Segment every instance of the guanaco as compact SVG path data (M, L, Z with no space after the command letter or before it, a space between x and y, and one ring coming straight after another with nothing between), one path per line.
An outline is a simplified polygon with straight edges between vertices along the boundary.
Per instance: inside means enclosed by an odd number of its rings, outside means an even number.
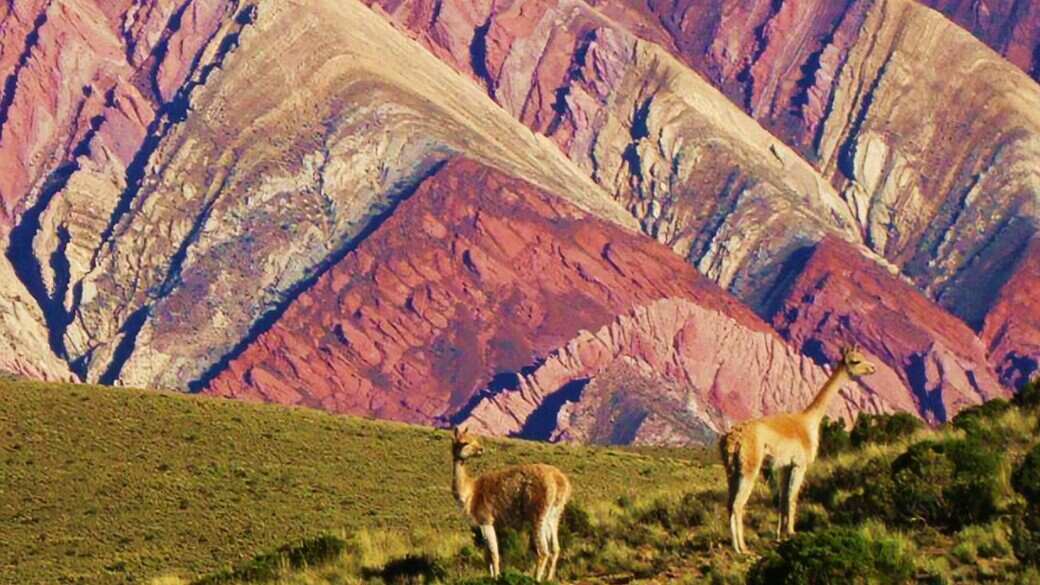
M512 466L486 473L476 478L471 478L464 467L468 459L484 454L484 450L477 438L456 427L453 432L453 493L464 513L480 530L487 547L487 555L492 579L500 576L500 559L495 526L530 527L532 545L537 557L535 580L542 581L548 567L547 578L553 581L560 552L558 529L564 510L572 491L568 478L556 467L543 464L531 464Z
M738 554L746 551L743 527L744 510L762 466L767 459L771 461L772 468L780 470L780 522L778 528L778 538L784 529L789 536L794 533L797 498L808 467L814 462L818 450L820 425L829 404L846 382L853 378L873 374L876 370L859 349L852 347L842 349L842 357L831 376L825 383L809 406L800 412L778 414L737 424L720 439L719 446L727 477L729 490L728 506L732 544Z

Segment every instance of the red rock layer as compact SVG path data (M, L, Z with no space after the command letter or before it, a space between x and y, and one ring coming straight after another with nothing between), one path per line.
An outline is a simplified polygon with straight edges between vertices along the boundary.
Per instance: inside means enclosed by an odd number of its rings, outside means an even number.
M1040 81L1040 3L1032 1L1010 0L977 0L969 2L964 0L920 0L926 5L939 11L971 32L978 38L1036 79Z
M1012 388L1017 388L1027 381L1037 371L1040 364L1040 297L1037 293L1040 288L1040 236L1034 236L1018 263L1014 266L1013 275L1002 288L992 308L987 315L981 335L988 348L991 361L1004 382Z
M918 411L933 423L947 420L963 407L1007 394L987 364L985 348L969 327L927 299L912 286L888 272L845 243L834 239L826 239L809 252L804 265L790 267L796 276L779 303L772 321L782 335L805 353L829 362L838 356L840 347L853 339L882 361L877 374L863 380L863 384L886 396L910 396Z
M315 406L330 410L426 423L459 410L500 371L516 371L538 360L585 329L599 328L620 313L660 298L679 297L729 316L741 329L769 333L769 327L662 245L591 216L525 182L469 161L456 161L437 172L378 229L294 302L282 318L209 384L206 393Z

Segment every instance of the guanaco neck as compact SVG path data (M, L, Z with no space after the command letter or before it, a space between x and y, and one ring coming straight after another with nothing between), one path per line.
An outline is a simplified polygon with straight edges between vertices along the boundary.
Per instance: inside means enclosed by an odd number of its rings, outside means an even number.
M840 362L829 378L822 387L812 402L803 412L808 418L813 425L818 427L824 416L830 403L844 385L851 378L845 362Z
M473 482L469 476L464 466L464 460L455 456L453 459L453 493L457 501L462 508L467 511L469 502L472 496Z

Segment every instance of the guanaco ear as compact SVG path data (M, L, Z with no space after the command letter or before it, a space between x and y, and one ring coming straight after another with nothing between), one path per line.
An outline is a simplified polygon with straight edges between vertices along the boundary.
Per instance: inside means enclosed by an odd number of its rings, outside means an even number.
M453 436L455 440L457 440L461 438L463 434L463 430L459 426L455 426L454 428L453 426Z

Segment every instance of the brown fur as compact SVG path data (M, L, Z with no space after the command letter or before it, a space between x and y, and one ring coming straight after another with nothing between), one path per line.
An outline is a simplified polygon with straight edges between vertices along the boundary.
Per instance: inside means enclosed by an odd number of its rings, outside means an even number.
M727 476L729 490L728 507L733 545L738 553L746 550L743 535L743 521L744 509L763 464L768 460L780 471L781 510L778 537L785 528L788 535L794 532L797 497L806 471L817 455L820 423L827 406L848 378L874 373L874 366L867 361L858 349L850 348L842 351L842 360L831 377L807 408L800 413L783 413L737 424L719 440L720 453Z
M455 473L453 488L456 498L466 515L481 529L488 547L491 575L496 578L500 571L500 565L495 527L530 528L533 548L538 558L535 576L540 581L548 567L548 580L553 580L559 554L558 525L572 491L569 480L558 468L543 464L517 465L486 473L475 479L470 479L464 467L465 460L483 454L483 448L475 437L456 428L452 447Z

